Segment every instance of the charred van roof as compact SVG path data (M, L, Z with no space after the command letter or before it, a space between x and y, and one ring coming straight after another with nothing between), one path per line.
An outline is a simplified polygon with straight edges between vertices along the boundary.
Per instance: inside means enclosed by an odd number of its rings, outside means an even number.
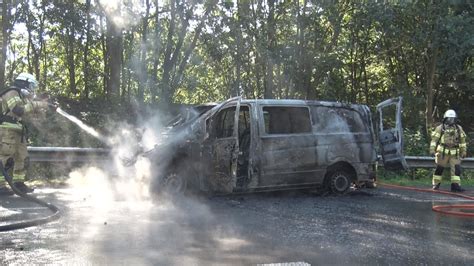
M364 106L366 105L358 104L345 103L339 102L325 101L309 100L287 99L242 99L241 103L247 103L251 104L252 103L256 103L260 105L317 105L331 107L355 108L359 108L360 106Z

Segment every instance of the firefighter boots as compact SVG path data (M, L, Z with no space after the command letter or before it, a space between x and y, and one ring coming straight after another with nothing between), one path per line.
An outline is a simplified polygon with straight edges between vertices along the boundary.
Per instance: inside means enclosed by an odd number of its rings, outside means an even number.
M451 186L451 191L454 192L464 192L465 190L461 188L461 186L457 183L452 183Z
M436 183L438 184L434 184L432 188L434 190L439 190L441 183Z

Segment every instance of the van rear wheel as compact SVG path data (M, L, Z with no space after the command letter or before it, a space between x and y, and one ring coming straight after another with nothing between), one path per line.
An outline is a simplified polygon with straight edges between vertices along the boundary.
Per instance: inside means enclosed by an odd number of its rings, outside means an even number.
M343 194L347 192L351 186L352 184L352 179L350 175L346 172L341 170L337 170L335 171L329 175L329 180L328 178L329 184L330 191L336 194Z

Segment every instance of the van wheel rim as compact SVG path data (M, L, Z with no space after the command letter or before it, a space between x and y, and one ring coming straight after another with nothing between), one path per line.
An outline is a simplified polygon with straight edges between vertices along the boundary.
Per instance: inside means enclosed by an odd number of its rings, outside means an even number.
M334 188L337 192L344 192L348 189L349 185L349 181L347 177L345 175L339 174L335 176L334 176L333 180Z
M167 190L170 192L177 193L179 193L183 192L184 189L186 184L184 183L183 179L178 176L178 175L174 173L169 175L168 174L165 185Z

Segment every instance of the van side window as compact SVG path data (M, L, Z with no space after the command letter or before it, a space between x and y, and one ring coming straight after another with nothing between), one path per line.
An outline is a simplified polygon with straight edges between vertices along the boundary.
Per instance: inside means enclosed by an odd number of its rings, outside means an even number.
M359 113L353 110L344 108L334 107L317 106L311 108L314 121L315 125L314 127L316 133L354 133L367 132L368 128L366 124Z
M220 111L216 118L215 129L216 138L225 138L232 137L233 133L234 121L235 115L235 107L231 107Z
M309 109L305 107L263 107L264 120L265 124L265 132L268 134L289 134L306 133L311 132L312 127L309 113Z

